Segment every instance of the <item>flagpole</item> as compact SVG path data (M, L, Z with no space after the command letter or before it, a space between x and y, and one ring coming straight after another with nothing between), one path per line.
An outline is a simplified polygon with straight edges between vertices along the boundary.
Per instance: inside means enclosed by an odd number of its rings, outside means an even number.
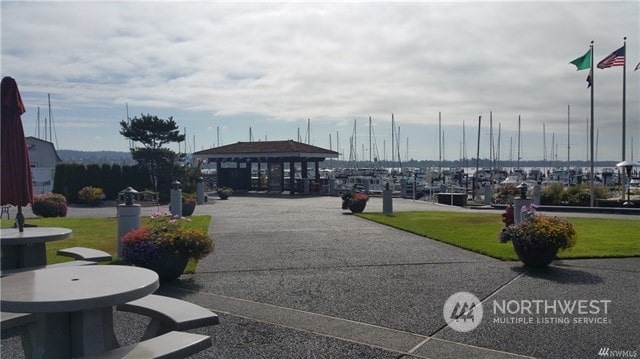
M623 48L625 58L623 64L623 87L622 98L623 96L622 103L622 161L625 161L626 157L626 98L626 58L627 60L626 51L626 41L627 37L626 36L623 38L624 42Z
M594 104L594 92L595 82L594 61L595 57L594 50L594 41L592 40L590 45L591 57L591 69L590 67L591 75L590 100L590 115L591 119L590 138L590 164L591 168L590 185L590 207L594 207L594 199L595 195L594 190L594 179L595 175L594 166Z

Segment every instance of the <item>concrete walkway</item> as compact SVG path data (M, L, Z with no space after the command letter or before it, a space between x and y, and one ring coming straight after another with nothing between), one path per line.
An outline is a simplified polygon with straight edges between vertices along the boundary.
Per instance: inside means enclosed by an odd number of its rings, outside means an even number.
M340 209L340 199L335 197L289 198L235 197L196 207L196 214L212 214L211 233L215 240L215 253L201 261L195 275L183 275L180 280L162 286L158 293L183 298L211 309L221 316L221 325L194 331L212 335L214 345L194 358L482 358L540 357L545 358L598 358L600 353L640 356L640 311L636 308L640 291L640 258L558 261L545 271L527 271L517 262L503 262L435 241L374 223L346 213ZM483 316L476 329L466 332L457 332L448 327L443 316L443 307L448 298L458 292L471 292L482 302ZM135 315L116 313L120 342L134 342L144 329L145 320ZM394 210L468 210L422 202L394 199ZM16 337L2 340L2 357L16 354ZM381 199L372 197L365 212L382 212ZM501 304L507 310L504 314L499 311Z

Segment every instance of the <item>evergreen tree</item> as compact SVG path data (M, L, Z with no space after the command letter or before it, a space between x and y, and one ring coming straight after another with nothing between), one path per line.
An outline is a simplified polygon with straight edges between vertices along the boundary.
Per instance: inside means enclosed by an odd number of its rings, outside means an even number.
M139 166L146 169L150 175L154 190L158 192L158 188L168 188L172 177L177 177L179 155L173 151L162 146L172 142L181 142L185 140L185 135L179 133L177 124L171 116L167 119L162 119L155 116L142 114L141 117L134 117L130 122L124 121L120 122L121 127L120 134L129 139L142 144L143 147L132 148L131 151L132 156Z

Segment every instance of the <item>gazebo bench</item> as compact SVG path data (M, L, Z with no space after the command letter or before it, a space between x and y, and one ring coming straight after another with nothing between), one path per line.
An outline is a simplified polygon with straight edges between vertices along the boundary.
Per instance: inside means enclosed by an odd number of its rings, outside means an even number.
M142 298L122 304L116 306L116 310L134 313L152 318L140 340L148 339L171 331L180 330L187 330L205 326L218 324L219 320L217 315L209 310L196 304L175 298L151 294Z
M71 257L77 260L84 260L100 262L105 261L112 261L112 256L107 252L95 249L83 247L73 247L69 248L63 249L57 251L57 255Z
M172 358L184 358L188 356L199 352L211 346L212 344L210 336L177 331L172 331L162 335L130 345L106 351L89 357L97 359L127 358L131 359Z

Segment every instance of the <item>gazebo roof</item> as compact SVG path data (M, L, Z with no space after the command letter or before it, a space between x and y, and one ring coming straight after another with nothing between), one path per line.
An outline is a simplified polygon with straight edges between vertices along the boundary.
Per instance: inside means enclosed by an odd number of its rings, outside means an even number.
M281 141L238 142L234 144L226 145L196 152L193 155L197 158L217 159L240 158L265 157L276 158L295 158L322 159L329 157L338 157L338 152L290 140L284 140Z

